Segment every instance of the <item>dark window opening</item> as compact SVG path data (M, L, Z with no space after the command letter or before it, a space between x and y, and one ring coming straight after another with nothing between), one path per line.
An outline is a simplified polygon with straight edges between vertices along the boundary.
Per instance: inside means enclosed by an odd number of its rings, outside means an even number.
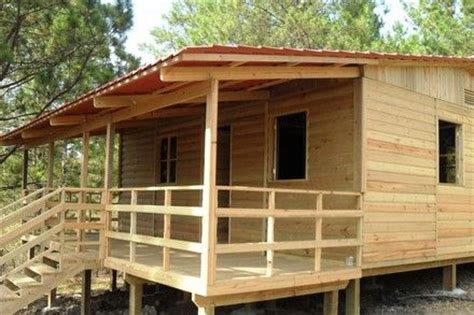
M458 135L459 125L444 121L439 120L439 183L457 183L459 178L458 153Z
M177 137L169 137L161 139L160 152L160 183L176 183L176 172L177 150Z
M299 179L306 179L306 113L303 112L277 117L276 122L276 179L280 180Z

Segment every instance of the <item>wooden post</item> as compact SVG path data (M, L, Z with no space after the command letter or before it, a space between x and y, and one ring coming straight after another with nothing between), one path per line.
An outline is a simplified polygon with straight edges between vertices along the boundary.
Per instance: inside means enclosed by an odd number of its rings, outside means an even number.
M47 187L49 188L53 188L54 184L54 166L55 148L55 144L54 142L50 142L48 146L48 164L47 183Z
M334 291L325 292L324 295L324 307L323 311L324 315L337 315L338 313L338 290Z
M117 270L112 270L111 275L111 291L114 292L117 290Z
M142 312L143 285L143 280L132 276L127 275L125 280L129 285L129 315L140 315Z
M320 216L316 217L315 226L315 241L317 242L321 242L322 240L322 217ZM322 250L319 243L315 249L314 266L314 270L316 271L320 271L321 269L321 262ZM316 211L320 213L323 209L323 195L324 194L321 193L317 194L316 207Z
M27 195L27 191L28 175L28 159L29 161L28 153L28 149L25 148L23 152L23 157L22 176L22 186L21 184L22 193L25 197Z
M163 229L163 238L165 241L171 238L171 215L169 214L164 214ZM170 252L169 247L164 246L163 249L163 270L169 270ZM171 206L172 200L172 191L170 190L165 190L164 195L164 206L168 206L167 207Z
M213 306L198 306L198 315L214 315L215 313L215 307Z
M360 313L360 279L355 279L350 281L345 291L345 314L348 315L359 315Z
M129 233L131 238L137 233L137 213L132 211L131 213L130 211L130 229ZM135 262L136 250L136 244L135 242L131 240L129 244L129 259L131 263ZM137 194L138 194L136 190L132 190L131 193L131 205L137 205Z
M105 151L104 174L104 191L102 195L102 204L107 204L110 198L109 194L109 190L112 186L113 170L113 161L114 143L114 139L115 129L113 123L108 123L106 129L106 146ZM105 238L105 233L110 227L110 213L103 211L101 217L101 219L104 225L104 229L100 233L100 257L102 262L110 253L110 249L109 240Z
M80 188L84 188L87 187L88 177L88 171L89 149L89 143L90 137L89 132L84 132L82 139L82 154L81 163L80 184ZM77 229L77 241L80 242L84 241L85 235L85 231L82 229ZM77 213L77 219L78 223L84 222L84 210L79 210L78 208ZM84 192L79 192L79 203L83 203L86 202L86 197ZM80 244L76 247L76 251L81 252L83 248Z
M56 302L57 293L57 289L55 288L51 290L47 297L47 302L48 308L52 308Z
M218 96L219 81L215 80L211 80L210 89L207 95L206 108L204 147L203 191L202 194L202 205L204 210L204 214L202 220L202 244L203 250L201 256L201 280L204 288L214 284L216 268L216 255L215 251L216 241L216 204L217 200L216 191L216 161L217 139Z
M456 268L456 264L454 264L447 266L443 267L443 290L450 291L454 290L456 287L456 272L457 274Z
M267 243L274 243L274 230L275 218L273 217L268 217L267 222ZM266 275L270 277L273 275L273 269L274 251L272 250L267 250L266 254L267 256L267 264ZM275 210L275 191L271 191L269 195L268 205L268 209L271 210Z
M88 270L84 270L82 274L82 286L81 307L81 315L87 315L91 314L90 306L91 290L91 271L89 268Z

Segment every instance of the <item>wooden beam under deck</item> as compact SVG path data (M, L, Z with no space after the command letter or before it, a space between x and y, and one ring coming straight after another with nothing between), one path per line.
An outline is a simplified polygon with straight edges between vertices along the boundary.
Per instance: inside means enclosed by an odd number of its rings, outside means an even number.
M292 79L345 78L355 78L360 77L360 71L358 67L334 67L302 66L291 67L289 66L254 66L252 67L236 67L232 68L224 67L165 67L160 70L160 74L161 80L165 82L188 81L202 81L212 79L226 81L243 80L269 80Z

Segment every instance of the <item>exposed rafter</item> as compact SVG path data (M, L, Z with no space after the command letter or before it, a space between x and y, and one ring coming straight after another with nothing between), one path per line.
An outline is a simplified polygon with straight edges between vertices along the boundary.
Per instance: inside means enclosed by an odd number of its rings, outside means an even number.
M52 117L49 120L51 126L66 126L77 125L85 122L86 120L86 115L66 115L62 116L58 116Z

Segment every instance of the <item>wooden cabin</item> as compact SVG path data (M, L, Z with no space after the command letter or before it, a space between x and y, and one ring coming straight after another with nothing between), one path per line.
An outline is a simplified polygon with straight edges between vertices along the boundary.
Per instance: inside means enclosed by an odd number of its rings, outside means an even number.
M1 144L31 147L49 144L49 177L44 189L32 193L0 211L1 247L21 238L25 245L0 257L3 266L22 251L31 253L21 266L1 273L0 303L12 313L82 270L90 286L90 269L103 267L124 273L130 285L130 313L140 313L142 283L161 283L190 293L201 314L212 314L218 306L325 292L325 314L336 314L338 290L346 290L346 314L359 313L360 277L444 266L445 287L455 286L455 265L474 260L474 218L472 192L474 184L474 58L453 57L218 45L206 47L190 47L108 83L0 137ZM52 170L54 141L74 137L83 137L81 187L55 187ZM105 185L101 189L87 187L88 140L91 134L106 136ZM118 167L113 168L113 138L119 140ZM41 290L27 285L32 276L48 285ZM42 264L54 267L57 274L51 281ZM119 187L112 187L111 174L119 174ZM21 223L19 230L7 229ZM85 285L84 298L90 293Z

